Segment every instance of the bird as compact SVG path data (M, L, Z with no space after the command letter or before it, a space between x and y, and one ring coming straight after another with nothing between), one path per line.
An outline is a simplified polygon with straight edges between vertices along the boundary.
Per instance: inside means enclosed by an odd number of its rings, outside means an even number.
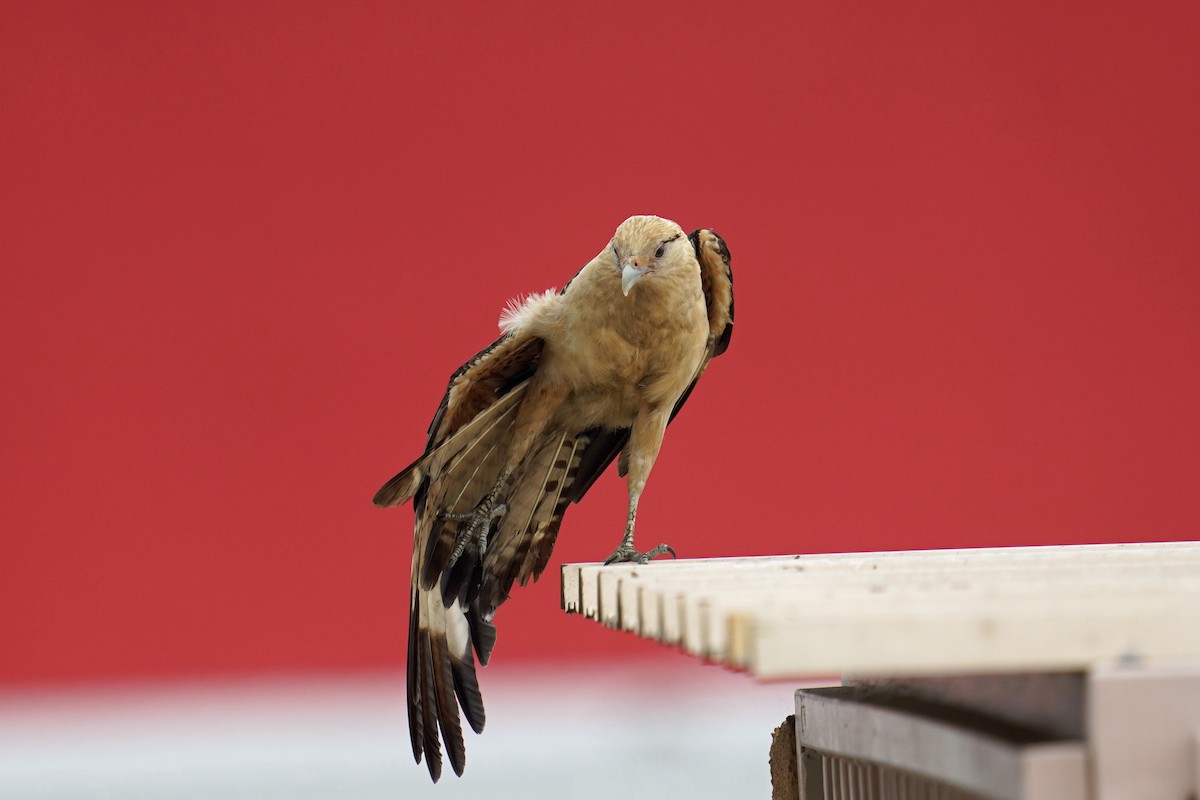
M442 771L441 742L454 772L461 777L467 757L459 709L477 734L486 720L475 664L486 667L496 640L495 613L516 584L536 580L546 567L568 504L577 503L614 460L629 489L626 526L620 542L605 562L644 562L676 551L664 543L640 552L633 545L638 505L669 424L679 412L712 358L726 351L732 334L734 307L730 253L723 239L711 229L698 229L685 236L679 224L659 216L637 215L622 221L604 248L558 291L552 289L509 302L500 317L501 336L455 370L429 427L425 453L378 489L372 502L383 508L413 500L415 513L407 658L407 707L413 756L437 783Z

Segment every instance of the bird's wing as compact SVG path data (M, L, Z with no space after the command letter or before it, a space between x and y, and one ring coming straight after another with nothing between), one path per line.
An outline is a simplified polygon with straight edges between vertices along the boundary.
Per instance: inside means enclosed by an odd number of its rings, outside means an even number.
M476 662L486 665L497 636L491 617L508 596L513 583L536 579L546 566L569 499L580 456L590 440L589 433L547 431L517 465L498 500L508 508L490 528L487 547L482 559L474 546L468 547L452 566L449 562L460 530L470 523L464 519L496 484L507 459L511 436L529 381L541 363L544 341L516 330L501 337L455 372L430 427L425 454L386 483L375 496L377 506L394 506L414 498L416 514L413 552L407 688L410 735L415 759L424 760L435 782L441 775L443 741L452 768L460 776L466 761L459 708L476 733L484 727L485 715L476 672Z
M486 425L492 415L503 409L492 408L535 373L540 361L544 342L538 337L505 334L464 363L451 377L442 400L429 427L426 449L423 455L387 482L378 490L373 499L374 504L381 507L397 506L416 496L428 475L430 463L437 451L446 450L443 456L455 455L477 429ZM463 431L471 423L476 427Z
M670 419L674 419L688 398L711 359L726 352L731 338L734 320L733 280L730 253L724 240L712 229L697 229L688 235L700 266L701 279L710 331L706 350L693 378L674 406ZM569 499L573 502L580 501L599 476L623 450L629 439L630 429L588 431L590 440L579 455L580 462ZM618 464L618 475L625 476L627 469L623 458Z
M701 277L710 329L708 353L700 368L701 373L711 358L723 354L730 342L734 320L733 280L730 253L724 240L712 229L698 229L687 236L692 244L701 268Z
M511 484L506 501L508 510L498 523L490 539L483 565L478 602L485 619L489 619L508 597L514 583L526 584L531 579L536 580L547 565L571 495L571 488L576 478L582 453L590 440L590 434L560 429L546 436L531 450Z
M467 552L451 569L446 568L461 522L448 519L439 512L468 513L494 485L501 468L506 443L530 377L536 372L543 350L543 340L528 335L506 334L465 363L453 375L431 424L425 454L386 483L373 497L377 506L395 506L415 497L416 524L413 551L407 687L410 735L415 759L424 760L435 782L442 772L439 729L453 770L461 775L465 759L459 707L477 733L483 729L485 715L476 674L476 660L485 665L495 641L495 628L479 609L478 590L482 569L479 559Z

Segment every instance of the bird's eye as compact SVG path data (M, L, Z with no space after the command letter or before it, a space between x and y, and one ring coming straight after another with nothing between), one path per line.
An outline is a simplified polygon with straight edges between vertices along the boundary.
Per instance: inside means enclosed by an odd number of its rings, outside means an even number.
M660 244L655 253L655 258L661 258L665 251L665 242Z
M615 245L614 246L613 244L612 249L614 255L614 259L619 263L620 260L619 255L617 249Z

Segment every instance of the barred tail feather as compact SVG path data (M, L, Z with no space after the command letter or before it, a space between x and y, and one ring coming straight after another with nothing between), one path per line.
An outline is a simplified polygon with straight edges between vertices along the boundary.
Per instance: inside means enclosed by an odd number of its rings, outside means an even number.
M478 609L466 609L456 601L448 605L443 603L440 589L416 592L413 597L414 609L410 617L408 703L410 735L414 756L418 763L424 758L431 777L435 782L440 778L442 766L441 743L445 743L446 755L454 772L460 776L465 766L466 753L460 717L460 708L474 731L482 732L485 721L485 713L476 673L476 665L472 650L472 630L471 615L479 616Z

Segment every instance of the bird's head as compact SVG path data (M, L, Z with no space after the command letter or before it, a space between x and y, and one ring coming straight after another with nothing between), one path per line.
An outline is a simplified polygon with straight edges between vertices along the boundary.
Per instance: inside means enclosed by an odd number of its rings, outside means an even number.
M624 221L616 230L610 248L611 254L620 276L622 292L627 297L635 285L647 276L694 262L694 253L682 229L675 222L656 216L633 216Z

